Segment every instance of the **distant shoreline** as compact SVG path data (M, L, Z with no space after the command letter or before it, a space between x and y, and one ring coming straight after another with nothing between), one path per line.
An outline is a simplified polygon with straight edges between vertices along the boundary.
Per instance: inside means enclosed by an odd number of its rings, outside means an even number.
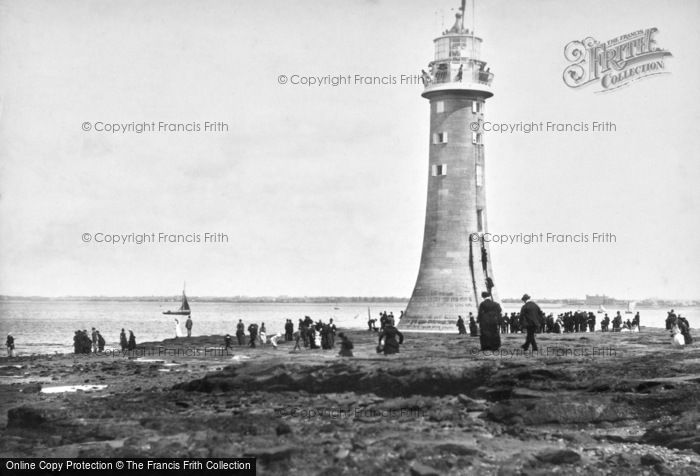
M190 302L233 303L313 303L330 304L368 302L366 303L389 302L408 302L409 298L395 297L279 297L250 297L246 296L226 297L190 296L186 296ZM0 296L0 302L19 301L85 301L108 302L180 302L181 296L167 296L71 296L53 297L31 296Z
M278 303L289 304L322 304L371 303L408 303L409 297L385 296L304 296L300 297L284 296L235 296L231 297L211 296L188 296L189 302L212 303L232 303L255 304L263 303L272 304ZM104 302L179 302L181 298L173 295L163 296L65 296L55 297L33 296L8 296L0 295L0 302L70 302L81 301ZM700 300L645 299L636 301L637 307L658 308L687 307L700 306ZM569 306L573 308L592 307L598 307L598 305L586 304L584 300L572 298L541 298L535 300L540 304ZM610 307L626 306L628 301L622 300L615 300L604 305ZM502 298L500 302L504 304L520 304L520 298Z

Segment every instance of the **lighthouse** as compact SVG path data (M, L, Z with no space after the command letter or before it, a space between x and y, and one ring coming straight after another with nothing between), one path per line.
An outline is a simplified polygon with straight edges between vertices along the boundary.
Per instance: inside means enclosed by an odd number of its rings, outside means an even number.
M486 64L480 57L481 39L464 26L464 0L461 11L457 13L454 25L434 40L435 52L434 59L422 73L424 88L422 95L430 103L430 121L427 204L421 260L415 287L400 325L403 329L454 329L459 314L466 319L470 311L476 313L482 292L486 291L495 298L494 281L488 240L484 236L487 231L487 219L485 195L485 174L486 166L483 134L481 128L484 119L486 99L494 96L491 87L493 76Z

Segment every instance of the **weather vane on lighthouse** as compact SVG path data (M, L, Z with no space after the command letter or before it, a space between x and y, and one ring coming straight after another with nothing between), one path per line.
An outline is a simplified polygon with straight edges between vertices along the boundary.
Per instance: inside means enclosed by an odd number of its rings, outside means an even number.
M465 0L462 0L461 7L451 28L434 40L435 58L422 73L424 88L422 96L430 101L430 131L427 202L423 244L420 266L415 287L400 325L410 329L439 329L453 326L459 315L465 316L471 311L476 311L483 292L493 295L494 282L488 241L483 237L487 230L485 192L485 157L483 135L480 125L483 121L485 100L493 96L491 86L493 75L480 56L481 39L464 27Z

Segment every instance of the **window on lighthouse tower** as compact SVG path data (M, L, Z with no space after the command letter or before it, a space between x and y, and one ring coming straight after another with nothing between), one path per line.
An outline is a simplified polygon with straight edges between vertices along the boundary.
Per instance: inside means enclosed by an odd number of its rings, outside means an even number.
M433 144L443 144L448 142L447 136L448 138L448 136L447 132L437 132L433 134Z
M445 164L441 164L437 165L432 165L431 175L435 177L436 176L445 176L446 174L447 165Z

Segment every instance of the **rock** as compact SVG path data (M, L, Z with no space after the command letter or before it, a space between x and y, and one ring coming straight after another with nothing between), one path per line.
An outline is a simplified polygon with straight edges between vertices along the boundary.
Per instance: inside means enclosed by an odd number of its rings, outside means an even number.
M330 433L334 432L336 428L334 424L330 423L325 423L327 424L322 425L318 428L318 432L321 433Z
M605 461L608 465L614 465L624 467L633 467L637 465L639 461L638 457L625 453L616 453L606 458Z
M41 390L42 386L37 383L33 383L35 384L29 384L22 387L21 392L24 393L39 393Z
M688 411L676 416L669 420L664 421L650 429L642 436L642 442L655 445L661 445L675 449L688 449L700 454L700 436L697 431L700 426L700 412L696 411Z
M481 401L475 400L463 394L458 394L458 401L463 404L468 411L483 411L488 408L486 404Z
M353 439L352 442L352 449L355 450L366 450L367 447L365 443L359 440L355 439Z
M633 418L636 414L634 409L631 405L608 398L596 397L577 396L556 401L549 399L529 398L514 400L501 401L490 407L486 414L491 420L502 423L511 424L516 417L522 418L522 422L527 425L538 425L550 423L562 424L589 423L598 423L604 421L617 421Z
M349 456L350 452L348 449L342 448L338 450L334 456L335 459L339 460L347 458Z
M658 464L654 466L654 468L659 476L674 476L675 474L669 467L663 464Z
M544 463L557 464L573 464L579 461L581 458L579 454L573 450L553 448L551 449L544 450L535 455L536 459Z
M7 428L31 429L40 428L48 421L46 414L46 412L41 409L24 406L8 410L8 416Z
M510 398L538 398L547 399L549 395L547 393L539 391L526 388L514 387Z
M418 462L416 462L411 465L410 470L410 474L413 476L440 476L440 472L437 470L431 467Z
M292 433L292 429L291 426L284 422L282 422L276 426L276 434L279 436Z
M283 445L281 446L273 447L253 450L246 453L246 456L256 457L265 463L283 460L290 458L295 450L292 446Z
M641 464L647 466L653 466L657 464L661 464L665 461L660 457L651 453L647 453L641 457Z
M464 445L456 443L443 443L434 447L437 451L459 455L466 455L471 456L479 454L480 452L478 449Z

